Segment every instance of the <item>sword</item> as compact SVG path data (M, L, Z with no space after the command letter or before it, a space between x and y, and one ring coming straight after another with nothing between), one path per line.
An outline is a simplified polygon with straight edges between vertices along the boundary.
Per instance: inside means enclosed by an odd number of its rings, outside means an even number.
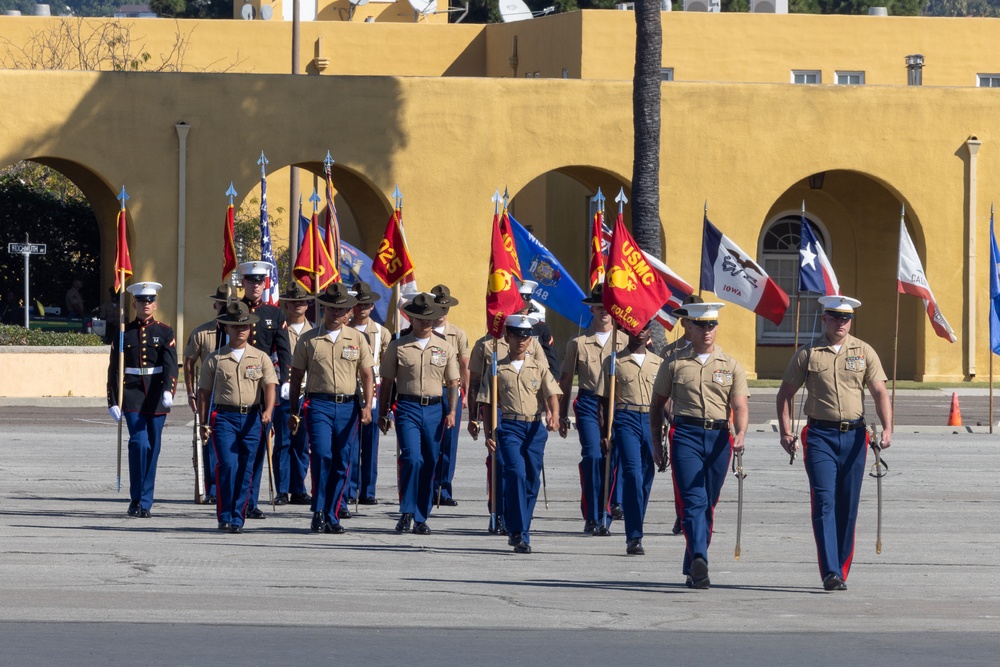
M741 533L744 489L744 485L743 481L746 476L744 472L742 461L742 452L737 452L733 460L733 466L732 470L738 481L738 503L737 514L736 543L734 555L734 559L739 561L741 554Z
M550 509L549 508L549 504L547 496L547 490L545 472L544 465L542 465L541 470L541 475L543 495L544 502L546 510Z
M196 504L203 504L206 492L204 461L200 431L200 416L196 410L195 414L193 438L192 442L193 448L193 457L192 461L195 473L195 495L194 499Z
M869 473L869 476L876 478L877 492L877 525L876 554L881 554L882 544L882 478L887 474L888 468L888 464L881 457L881 449L874 424L868 428L869 443L874 453L875 460Z
M275 484L272 460L273 446L273 428L269 424L266 437L267 460L269 477L269 494L272 507L272 513L276 513L276 509L274 493Z

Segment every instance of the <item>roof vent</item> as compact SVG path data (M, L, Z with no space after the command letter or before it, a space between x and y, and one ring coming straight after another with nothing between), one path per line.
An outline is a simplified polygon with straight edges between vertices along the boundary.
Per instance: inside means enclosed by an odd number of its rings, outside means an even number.
M888 11L886 7L876 6L872 6L874 7L869 7L868 14L870 16L888 16Z

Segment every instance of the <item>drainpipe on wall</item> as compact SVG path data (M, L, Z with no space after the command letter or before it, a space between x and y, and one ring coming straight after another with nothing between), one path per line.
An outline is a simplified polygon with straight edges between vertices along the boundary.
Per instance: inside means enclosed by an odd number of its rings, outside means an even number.
M180 341L185 333L184 327L184 305L186 246L186 141L190 126L182 121L175 124L179 144L178 167L178 211L177 234L177 269L175 335ZM191 392L190 386L187 392Z
M976 235L977 219L976 215L977 189L977 156L982 142L974 135L965 142L969 153L969 189L967 201L966 222L967 246L965 291L966 297L966 307L965 338L966 374L970 379L976 376L976 281L975 277L976 261Z

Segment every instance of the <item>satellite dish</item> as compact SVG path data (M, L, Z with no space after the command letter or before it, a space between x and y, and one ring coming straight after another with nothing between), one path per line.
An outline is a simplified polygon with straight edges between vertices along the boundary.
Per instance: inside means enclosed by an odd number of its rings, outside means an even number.
M273 15L273 9L271 4L262 4L260 8L260 16L262 20L270 20Z
M408 0L415 12L420 15L424 16L436 13L437 9L437 0Z
M499 0L498 8L504 22L513 22L525 20L533 18L532 12L523 0Z
M368 4L369 0L349 0L350 4L356 6L362 6Z
M253 20L255 12L253 5L248 2L241 8L241 15L244 20Z

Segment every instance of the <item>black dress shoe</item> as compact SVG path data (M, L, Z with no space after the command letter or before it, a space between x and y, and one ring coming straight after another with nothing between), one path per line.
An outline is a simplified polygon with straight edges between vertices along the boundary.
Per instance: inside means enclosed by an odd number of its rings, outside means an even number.
M228 522L221 522L221 520L218 524L218 530L221 531L227 531L231 528L231 524Z
M129 504L127 511L128 516L135 517L139 517L141 512L140 507L138 502L134 502Z
M307 493L292 493L289 500L289 504L296 505L310 505L312 501L312 497Z
M288 494L282 493L276 495L274 499L274 503L277 507L277 505L286 505L289 501Z
M201 504L206 505L217 505L217 497L212 495L204 497Z
M532 551L530 545L519 538L517 542L513 545L513 549L514 553L525 554L530 554Z
M451 498L441 498L440 505L444 506L453 507L458 506L459 502Z
M345 504L339 510L337 514L339 519L349 519L353 517L353 515L349 509Z
M317 533L321 531L325 523L325 519L324 512L320 511L314 513L311 524L311 531Z
M672 534L677 535L682 532L681 521L679 517L675 519L675 523L672 529Z
M341 534L346 532L346 529L339 523L332 523L331 521L327 520L324 525L323 530L324 533L333 534Z
M600 525L598 521L594 520L587 520L584 527L583 532L593 534L594 530Z
M360 505L378 505L378 500L374 497L364 497L359 500Z
M708 589L710 586L707 561L700 556L693 559L691 566L691 577L694 589Z
M346 500L346 504L353 504L356 502L356 498L352 497L348 497Z
M140 518L151 518L151 514L150 510L146 509L142 509L139 514Z
M645 555L644 549L640 539L630 539L632 540L627 540L626 551L627 555Z
M432 532L430 528L426 522L419 522L414 525L413 530L413 534L424 535L428 535Z
M243 532L242 527L240 526L234 525L230 525L228 531L229 533L234 534L239 534Z
M257 519L261 520L267 518L264 512L263 512L258 508L255 507L247 513L247 518L253 519Z
M404 513L400 518L397 523L395 527L395 532L399 533L403 533L409 531L413 520L413 515L408 513Z
M503 516L498 516L496 524L497 526L497 534L502 535L508 535L508 529L506 525L505 520Z
M610 506L610 512L613 519L618 520L622 520L624 517L623 506L619 503L615 503Z
M823 586L826 591L847 590L846 584L840 576L835 573L830 573L823 579Z

